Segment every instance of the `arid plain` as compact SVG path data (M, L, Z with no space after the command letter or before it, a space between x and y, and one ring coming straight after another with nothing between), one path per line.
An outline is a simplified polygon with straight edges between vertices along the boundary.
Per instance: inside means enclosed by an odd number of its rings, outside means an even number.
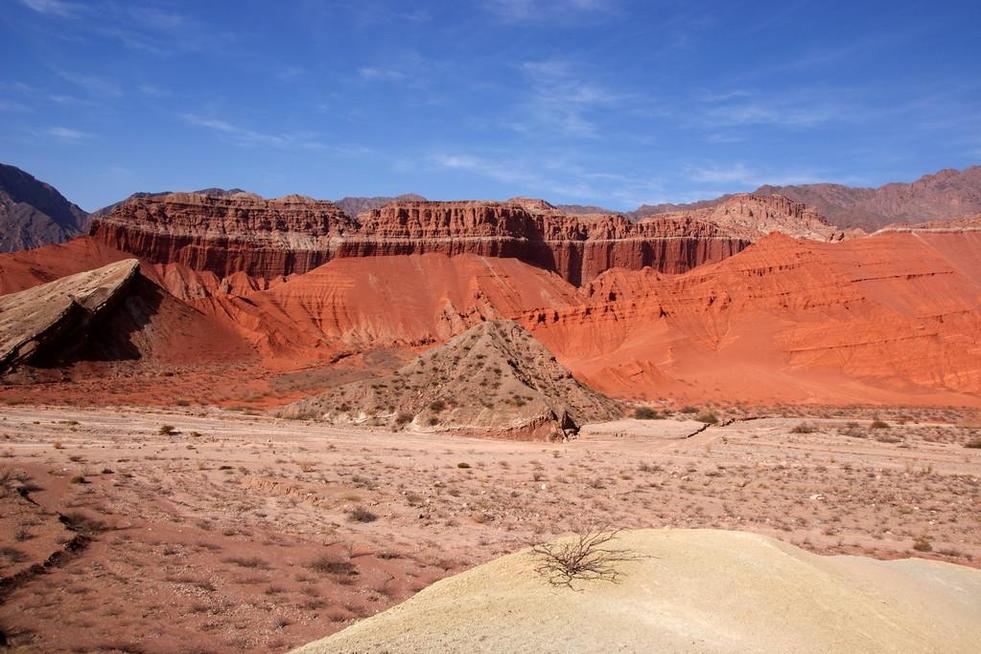
M0 616L10 643L32 643L25 651L190 652L283 651L331 633L404 600L436 580L586 525L614 525L619 528L704 527L745 530L770 535L817 553L855 553L882 558L925 557L976 567L981 563L981 526L977 514L981 458L974 414L943 410L880 411L828 409L781 417L718 413L725 426L707 426L677 412L665 419L620 421L587 428L580 439L564 443L523 442L332 428L310 422L204 408L152 409L6 406L0 418L0 467L3 477L3 604Z

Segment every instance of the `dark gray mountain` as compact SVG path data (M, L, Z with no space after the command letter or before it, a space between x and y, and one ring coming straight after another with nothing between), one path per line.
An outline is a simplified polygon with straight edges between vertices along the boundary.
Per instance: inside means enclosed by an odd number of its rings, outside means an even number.
M0 164L0 252L11 252L65 241L84 232L88 223L88 214L76 205L71 203L50 185L13 166Z

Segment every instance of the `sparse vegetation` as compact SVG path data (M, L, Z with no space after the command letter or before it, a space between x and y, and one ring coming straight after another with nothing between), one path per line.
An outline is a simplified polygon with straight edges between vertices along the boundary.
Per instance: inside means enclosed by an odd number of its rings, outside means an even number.
M922 552L931 552L933 548L931 543L929 539L925 536L920 536L914 541L913 548L915 551Z
M888 423L877 418L872 421L870 425L870 429L886 429L890 427Z
M620 564L625 562L638 560L641 556L629 550L610 547L619 532L600 529L592 529L578 534L570 539L554 543L539 544L532 547L532 554L540 560L535 571L554 586L566 586L573 589L573 582L599 580L615 582L621 573Z
M817 432L817 427L813 423L803 422L797 425L791 429L791 433L800 434L808 434Z
M715 413L710 411L704 411L696 416L695 420L707 424L717 424L719 420Z
M348 517L350 521L362 523L368 523L376 521L378 517L376 514L365 508L358 506L348 512Z
M325 554L315 558L307 564L307 567L315 571L326 574L339 575L354 575L358 573L355 566L350 560L343 559L335 555Z
M170 436L174 435L178 433L175 427L169 424L165 424L160 427L158 431L159 435L166 436Z
M634 418L642 420L653 420L661 418L661 415L654 409L650 407L637 407L634 412Z

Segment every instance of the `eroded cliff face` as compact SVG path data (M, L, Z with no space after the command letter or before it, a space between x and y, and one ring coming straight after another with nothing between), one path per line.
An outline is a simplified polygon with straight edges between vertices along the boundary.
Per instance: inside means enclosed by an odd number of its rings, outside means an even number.
M580 290L581 305L533 312L521 321L582 380L613 396L657 398L667 394L705 402L718 397L763 404L781 401L829 403L959 403L976 405L981 388L981 276L978 263L978 231L887 233L834 245L771 235L731 259L673 277L652 270L607 272Z
M110 214L93 220L90 234L116 248L134 254L151 263L178 263L194 270L209 271L223 278L238 272L264 279L309 271L332 258L335 237L356 228L356 224L333 203L294 195L270 200L246 193L218 196L190 193L174 193L161 196L133 197L117 206Z
M268 281L310 270L335 258L439 253L451 256L462 254L514 258L558 274L577 287L611 268L639 269L645 267L676 274L732 255L772 230L799 237L826 240L841 238L840 233L807 208L784 198L742 195L709 210L672 213L635 223L618 214L566 215L543 201L517 198L506 202L441 202L402 200L351 218L333 203L295 196L269 200L242 193L217 197L192 193L132 198L93 222L92 235L112 246L158 264L179 264L193 270L211 273L221 280L237 272Z

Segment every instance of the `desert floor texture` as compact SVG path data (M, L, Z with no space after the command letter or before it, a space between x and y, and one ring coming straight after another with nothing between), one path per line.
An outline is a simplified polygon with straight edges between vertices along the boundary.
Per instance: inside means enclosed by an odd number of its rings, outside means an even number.
M972 417L949 411L887 411L831 410L798 417L744 417L730 424L705 428L680 412L668 420L626 421L588 427L579 440L550 444L334 428L310 422L212 409L146 410L19 406L0 409L0 577L0 626L14 652L279 652L321 638L404 600L439 579L572 530L605 525L621 528L702 527L744 530L775 537L815 553L853 553L888 559L916 556L980 567L981 525L977 513L981 456Z

